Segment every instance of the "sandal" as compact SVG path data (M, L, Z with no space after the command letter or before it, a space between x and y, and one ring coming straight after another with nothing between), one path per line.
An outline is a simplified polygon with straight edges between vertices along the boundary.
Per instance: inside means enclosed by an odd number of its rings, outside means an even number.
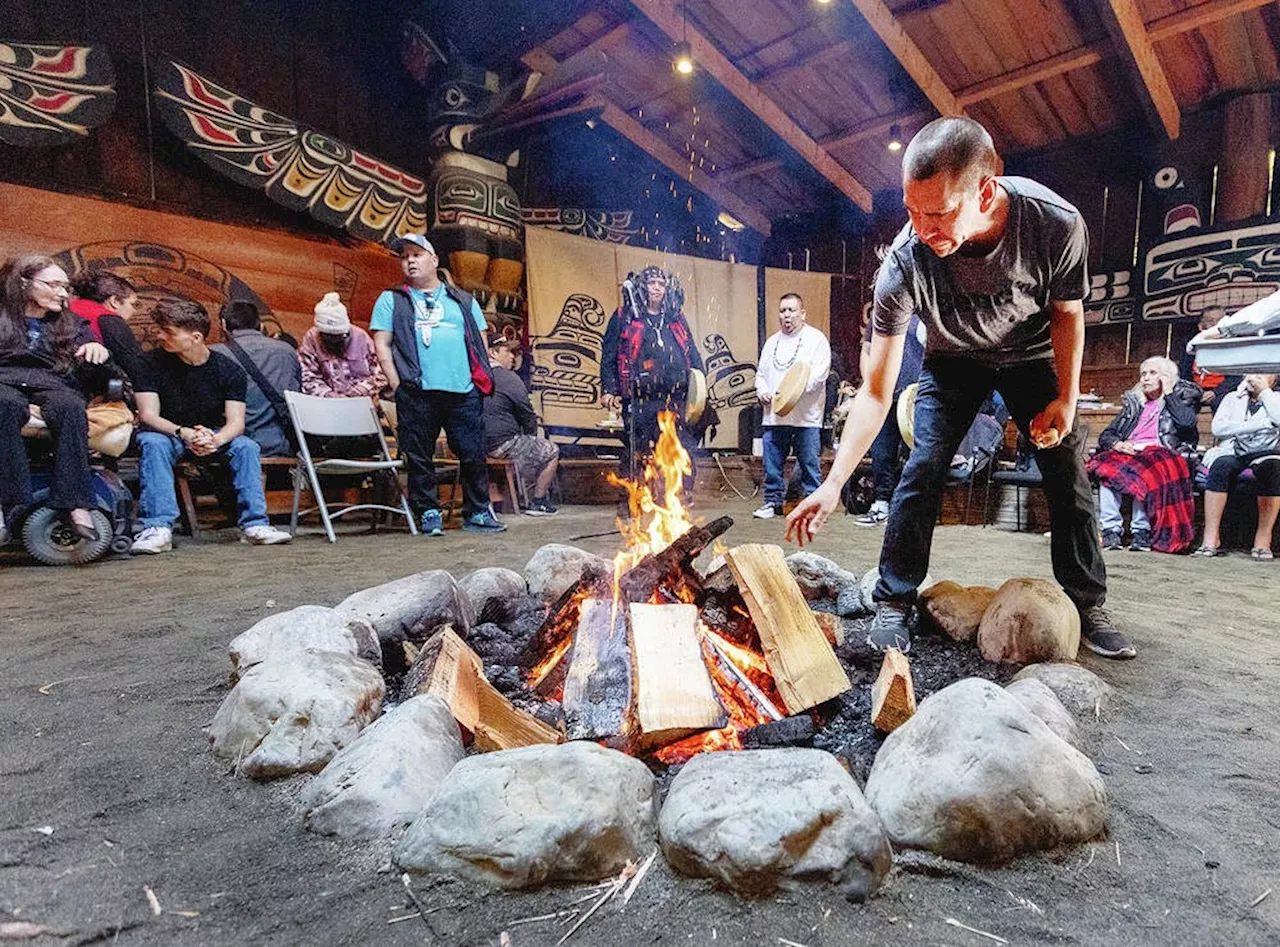
M1265 561L1269 561L1274 559L1274 555L1270 548L1262 547L1256 547L1251 550L1250 555L1254 560Z
M1213 547L1206 545L1200 545L1191 555L1198 557L1217 557L1224 556L1225 552L1220 547Z

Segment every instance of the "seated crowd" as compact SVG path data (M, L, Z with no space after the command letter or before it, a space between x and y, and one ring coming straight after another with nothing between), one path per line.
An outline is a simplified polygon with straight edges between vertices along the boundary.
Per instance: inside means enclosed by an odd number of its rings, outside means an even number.
M181 462L229 467L243 542L256 545L288 543L292 535L269 524L261 457L294 457L299 449L282 392L298 392L320 398L369 397L382 404L407 465L409 505L426 535L443 535L443 522L433 461L441 429L459 462L465 530L502 532L489 501L488 457L507 459L534 497L526 512L539 516L557 512L549 496L559 455L555 444L537 434L538 420L506 339L487 340L487 325L475 299L438 278L438 260L429 241L415 235L396 243L406 283L379 296L371 323L373 335L353 324L337 293L329 293L315 306L315 321L298 346L264 335L257 305L244 301L229 301L219 311L221 343L209 345L213 322L203 304L166 298L151 309L155 347L144 352L128 323L138 307L138 292L124 277L102 270L79 274L74 282L50 256L29 255L8 260L0 272L0 544L10 539L5 526L33 502L33 483L23 431L36 407L52 435L52 485L46 502L82 539L97 539L89 449L89 403L118 378L133 393L139 461L139 532L131 546L136 555L171 551L173 526L179 515L174 470ZM308 441L314 451L360 450L361 444Z
M314 323L297 346L265 336L255 304L230 301L219 312L222 343L210 346L211 318L200 303L165 298L151 310L156 348L143 352L129 325L139 296L128 280L104 270L79 274L73 283L52 257L20 256L0 266L0 514L6 524L33 501L32 477L22 430L35 407L53 435L53 475L47 503L77 536L96 539L88 445L90 400L104 394L113 378L131 383L137 411L141 531L132 543L133 553L169 552L178 511L174 473L178 463L223 463L230 471L243 541L257 545L287 543L293 537L269 524L260 458L295 456L299 449L282 392L298 392L320 398L372 397L392 423L407 473L409 507L426 536L444 534L435 465L436 443L442 430L458 464L465 530L502 532L489 500L489 459L507 460L532 497L524 512L543 516L557 512L550 495L560 457L557 445L538 433L539 421L517 369L518 344L504 338L487 339L487 324L475 298L438 278L439 259L427 239L413 234L395 242L405 282L380 294L371 316L371 334L353 324L337 293L328 293L315 306ZM1271 560L1272 531L1280 509L1280 399L1274 375L1221 376L1203 372L1188 358L1182 370L1166 357L1145 359L1136 385L1124 393L1119 413L1100 436L1087 468L1098 486L1103 548L1124 547L1123 501L1131 502L1129 550L1178 553L1190 549L1195 535L1195 485L1204 483L1205 525L1197 556L1221 556L1221 524L1230 492L1245 481L1257 491L1258 518L1251 556ZM1255 330L1258 315L1244 311L1223 321L1220 313L1206 312L1197 340ZM1212 409L1215 445L1200 458L1197 412ZM309 446L323 454L362 447L331 441Z

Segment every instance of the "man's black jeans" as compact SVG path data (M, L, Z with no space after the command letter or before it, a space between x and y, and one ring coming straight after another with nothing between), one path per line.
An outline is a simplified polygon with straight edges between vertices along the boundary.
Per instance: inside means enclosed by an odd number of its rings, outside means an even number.
M431 390L422 390L403 383L395 392L398 449L406 464L408 501L415 515L420 516L426 510L439 509L438 484L433 461L436 442L443 427L450 448L459 460L464 518L489 508L489 487L484 442L483 412L481 394L475 389L465 394Z
M920 376L914 416L914 446L892 500L881 553L880 577L872 597L877 601L914 602L917 588L927 573L933 532L952 458L985 398L993 389L999 391L1024 437L1029 434L1029 422L1058 395L1057 378L1052 362L1044 359L996 369L969 358L937 357L928 360ZM1080 453L1080 437L1074 430L1059 446L1035 452L1050 512L1052 565L1056 579L1079 609L1104 603L1106 593L1106 573L1099 542L1092 492Z

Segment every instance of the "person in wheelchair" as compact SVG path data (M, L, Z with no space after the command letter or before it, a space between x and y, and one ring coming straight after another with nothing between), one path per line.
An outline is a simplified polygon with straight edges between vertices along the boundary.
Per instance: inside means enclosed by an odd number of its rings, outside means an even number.
M22 430L29 420L31 406L37 405L54 438L54 474L47 505L64 514L74 535L91 543L100 539L90 511L95 505L89 462L87 404L89 392L104 385L110 372L108 351L93 335L87 323L68 308L70 285L66 272L49 256L27 255L7 260L0 269L0 510L6 524L14 523L32 500L32 477ZM0 542L7 541L7 527L0 526Z

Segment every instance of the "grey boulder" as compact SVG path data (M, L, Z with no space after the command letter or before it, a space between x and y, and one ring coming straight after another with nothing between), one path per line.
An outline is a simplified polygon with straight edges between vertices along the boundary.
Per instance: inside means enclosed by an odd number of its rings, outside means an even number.
M290 610L265 617L232 640L228 648L233 684L249 668L277 654L291 654L306 650L333 651L359 657L376 664L381 662L381 650L368 622L349 619L334 609L322 606L304 605Z
M1030 679L1038 680L1049 688L1069 711L1078 718L1092 720L1097 719L1110 702L1114 692L1112 687L1094 673L1074 663L1058 662L1029 664L1014 676L1015 681Z
M305 828L318 833L357 838L380 838L412 822L430 799L441 781L464 754L460 730L446 703L440 697L424 695L406 701L368 726L356 740L339 751L307 788L303 796Z
M924 849L947 858L969 862L1002 862L1024 853L1092 839L1106 826L1106 794L1101 777L1090 760L1055 734L1016 698L990 681L969 677L942 689L921 702L915 715L886 738L875 760L864 793L895 847Z
M512 570L499 567L485 567L470 573L459 580L458 585L470 600L477 623L490 622L504 623L509 617L516 601L527 593L527 584L523 576Z
M556 601L588 572L596 576L612 575L612 563L604 558L574 546L552 543L543 546L536 551L525 566L524 573L527 580L529 593L549 603Z
M674 868L687 875L712 878L738 892L754 896L767 894L779 887L793 888L804 882L832 884L852 900L862 901L877 889L892 863L891 848L878 820L852 778L831 755L821 750L791 748L703 754L693 758L674 779L659 818L659 834L665 857Z
M430 802L394 848L394 862L405 870L447 873L508 890L558 881L595 881L618 874L628 860L637 862L652 850L657 801L654 779L646 766L636 759L589 742L571 742L487 753L465 759L450 770Z
M934 584L919 594L919 608L928 624L957 641L969 641L975 637L984 614L997 593L995 589L983 586L962 586L948 579Z
M1081 624L1078 610L1058 585L1050 580L1035 578L1011 578L1000 587L982 617L977 636L979 650L987 661L1025 664L1047 661L1074 660L1079 650Z
M279 654L249 668L222 702L207 731L215 756L235 762L237 770L254 778L267 779L321 770L338 751L355 740L362 729L379 716L384 692L383 676L370 664L351 655L332 651L306 651L290 654Z
M422 643L442 624L450 624L464 638L476 619L470 601L450 574L443 570L431 570L414 574L354 593L342 601L335 610L345 618L362 619L371 623L381 643L408 641Z
M1046 724L1051 731L1076 748L1081 749L1078 727L1075 719L1050 689L1040 681L1029 678L1010 682L1004 689L1014 696Z
M836 603L836 613L842 616L853 616L865 610L863 598L860 589L858 576L844 569L832 560L810 552L800 551L787 556L786 562L806 600L829 599Z

